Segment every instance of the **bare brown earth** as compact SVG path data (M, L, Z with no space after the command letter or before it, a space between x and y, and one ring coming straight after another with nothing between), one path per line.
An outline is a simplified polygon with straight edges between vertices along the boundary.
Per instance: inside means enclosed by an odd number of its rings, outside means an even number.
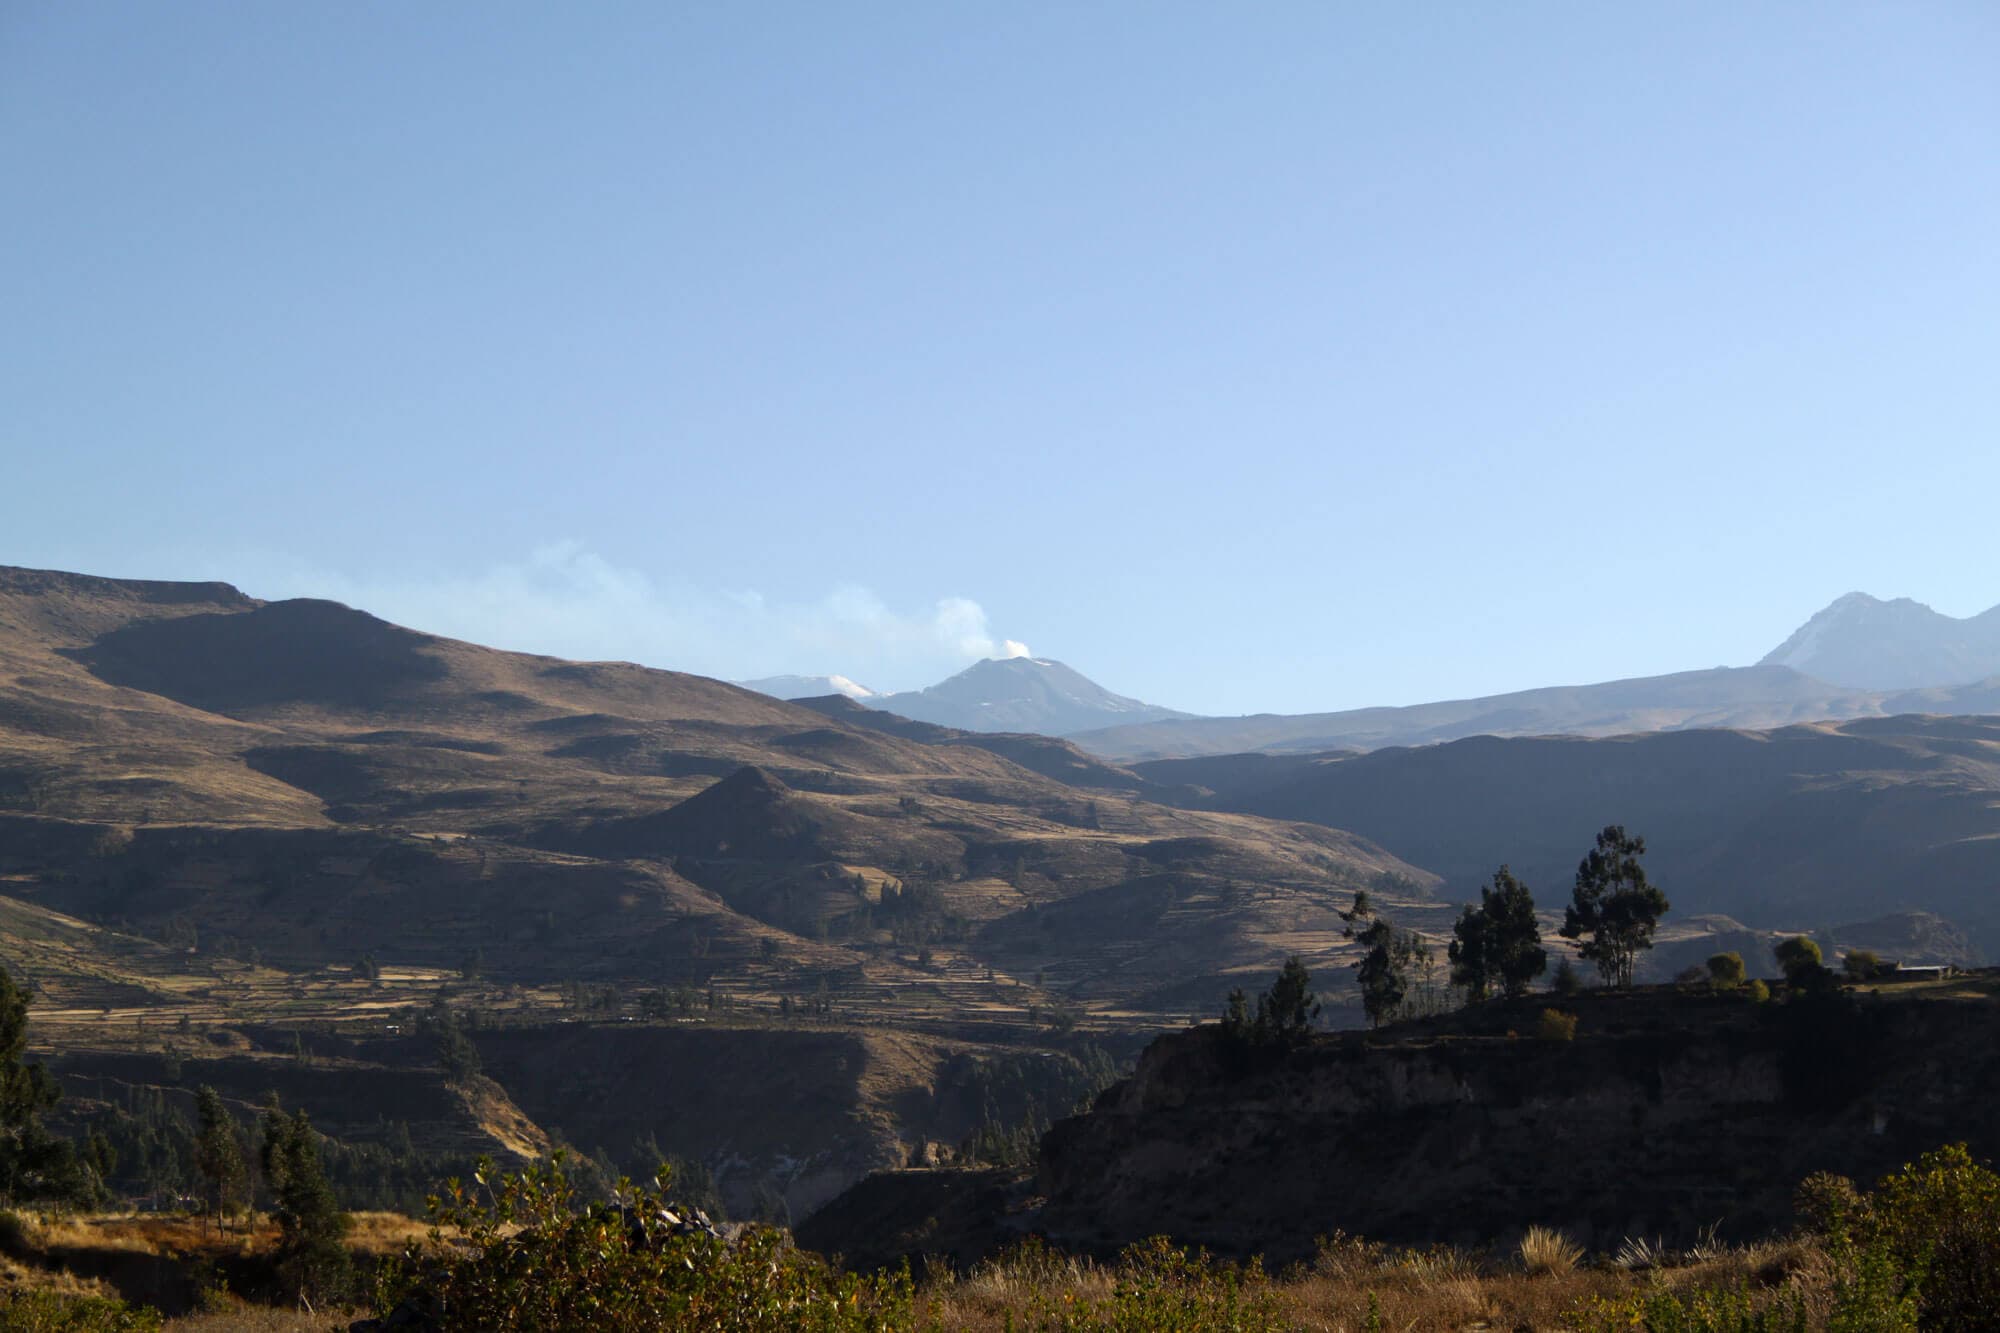
M1442 924L1431 877L1363 840L1329 828L1155 802L1153 783L1044 737L978 736L790 705L713 680L621 663L573 663L417 634L331 602L257 602L224 585L157 583L0 568L0 961L36 988L32 1036L83 1099L91 1078L176 1091L211 1081L245 1106L275 1087L357 1141L398 1120L425 1149L527 1155L554 1138L621 1153L638 1140L736 1172L735 1194L804 1209L851 1176L969 1133L989 1108L947 1110L966 1061L1002 1061L1085 1037L1115 1046L1213 1009L1230 985L1258 986L1295 950L1331 978L1350 957L1334 911L1364 886L1415 923ZM493 1080L476 1094L444 1087L428 1047L397 1048L395 1030L438 1001L479 1018Z

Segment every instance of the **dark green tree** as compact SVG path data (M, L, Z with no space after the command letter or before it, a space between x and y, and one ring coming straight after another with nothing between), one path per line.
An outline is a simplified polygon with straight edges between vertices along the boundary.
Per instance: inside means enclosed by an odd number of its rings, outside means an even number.
M56 1200L84 1203L97 1193L96 1184L68 1142L53 1137L41 1124L41 1113L57 1103L61 1090L40 1063L25 1062L29 998L4 967L0 967L0 1199L11 1201Z
M1321 1010L1310 987L1310 975L1300 958L1295 955L1287 959L1271 988L1259 997L1255 1022L1260 1034L1279 1040L1290 1040L1307 1034Z
M438 1067L449 1082L463 1083L480 1074L482 1066L477 1048L466 1032L457 1015L447 1008L440 1006L433 1011L431 1019Z
M261 1163L274 1200L280 1236L274 1255L279 1276L296 1297L313 1303L345 1293L351 1282L351 1261L343 1242L352 1221L337 1203L320 1159L318 1136L303 1109L287 1115L273 1093L264 1112Z
M1729 951L1714 954L1707 960L1706 969L1710 985L1717 989L1733 989L1742 985L1746 977L1746 964L1739 952Z
M1454 926L1453 937L1448 946L1451 982L1465 989L1467 1002L1471 1004L1483 1003L1488 997L1496 969L1492 922L1483 907L1466 904Z
M1544 972L1548 956L1543 949L1531 891L1504 865L1495 872L1490 886L1482 887L1480 905L1466 907L1459 918L1449 950L1453 983L1466 988L1470 1002L1482 1002L1495 985L1511 999L1525 995L1534 979Z
M1364 891L1356 891L1351 909L1338 913L1345 923L1344 934L1364 947L1364 955L1355 965L1364 1011L1372 1024L1377 1026L1398 1016L1408 997L1411 974L1429 961L1430 949L1423 937L1412 931L1399 929L1375 914L1370 896Z
M1232 988L1228 996L1222 1022L1226 1031L1235 1036L1247 1036L1251 1031L1252 1023L1248 998L1242 987Z
M1396 942L1397 931L1387 921L1377 918L1353 937L1367 950L1355 969L1365 1012L1371 1024L1377 1026L1395 1016L1407 995L1407 973L1401 965Z
M1582 989L1582 981L1568 954L1564 954L1559 959L1551 977L1551 990L1560 995L1574 995Z
M195 1148L196 1166L206 1181L210 1210L220 1233L225 1218L234 1205L240 1202L247 1182L248 1173L238 1136L237 1123L214 1088L203 1084L197 1092L198 1127Z
M1499 981L1504 992L1510 999L1524 996L1546 969L1548 955L1543 947L1532 894L1526 885L1511 875L1509 868L1504 865L1496 872L1491 890L1483 890L1484 909L1493 924Z
M115 1173L119 1159L117 1148L106 1134L94 1127L87 1133L82 1154L83 1163L95 1174L100 1183L108 1183Z
M1566 908L1562 937L1583 941L1577 952L1595 965L1608 986L1631 986L1638 952L1651 947L1654 930L1670 904L1661 890L1650 884L1640 858L1645 852L1644 839L1627 834L1622 826L1612 825L1598 833L1595 846L1578 866L1571 905Z

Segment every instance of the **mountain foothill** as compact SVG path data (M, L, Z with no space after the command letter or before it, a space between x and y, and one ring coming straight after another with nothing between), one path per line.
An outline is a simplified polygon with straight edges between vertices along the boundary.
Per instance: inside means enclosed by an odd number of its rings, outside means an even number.
M34 989L35 1038L84 1111L109 1080L170 1095L192 1076L246 1108L279 1085L342 1141L369 1143L399 1106L421 1107L407 1131L438 1162L484 1150L520 1162L566 1140L634 1166L641 1143L714 1164L730 1207L806 1213L870 1171L960 1143L995 1115L1048 1119L1091 1090L1096 1062L1209 1014L1298 955L1315 973L1331 1026L1358 1026L1349 912L1359 891L1399 928L1442 942L1462 902L1504 861L1536 892L1549 946L1576 859L1610 822L1638 829L1674 906L1647 965L1659 977L1728 947L1765 972L1779 931L1912 961L1970 962L2000 942L2000 720L1973 715L1994 692L1980 626L1865 661L1851 641L1882 638L1873 610L1903 605L1842 599L1762 665L1418 708L1285 718L1201 719L1112 694L1050 658L990 660L928 690L884 696L848 681L794 700L672 670L506 652L410 630L331 601L260 601L222 583L172 583L0 568L0 962ZM476 1077L441 1073L426 1034L462 1012L484 1066Z
M1330 974L1342 967L1338 912L1362 887L1431 916L1434 877L1341 830L1171 803L1138 776L1048 736L967 732L858 708L842 695L805 706L685 673L504 652L412 631L330 601L257 601L230 587L0 569L0 961L34 991L34 1036L86 1115L103 1087L212 1084L245 1109L279 1086L343 1142L371 1142L411 1108L410 1137L438 1162L480 1150L517 1162L566 1139L640 1172L651 1145L716 1167L731 1210L804 1212L868 1170L966 1139L991 1115L1058 1115L1091 1089L1085 1073L1147 1032L1183 1023L1302 951ZM443 1013L462 1014L484 1059L478 1080L441 1081L427 1035Z

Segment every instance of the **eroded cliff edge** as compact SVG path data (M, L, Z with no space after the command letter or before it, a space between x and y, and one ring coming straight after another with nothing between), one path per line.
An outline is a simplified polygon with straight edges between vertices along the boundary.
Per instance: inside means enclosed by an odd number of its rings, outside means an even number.
M1712 1225L1728 1236L1760 1235L1788 1224L1797 1181L1821 1169L1870 1180L1939 1143L1964 1140L1982 1157L2000 1149L2000 976L1984 974L1939 987L1838 993L1757 1004L1741 994L1659 988L1492 1005L1373 1033L1325 1034L1291 1045L1247 1043L1212 1024L1158 1039L1088 1113L1058 1122L1043 1140L1034 1179L1018 1179L1003 1209L993 1183L957 1193L966 1215L954 1214L934 1181L867 1181L869 1226L879 1233L900 1188L925 1210L899 1231L906 1247L967 1257L1029 1231L1081 1250L1107 1251L1156 1233L1230 1254L1285 1260L1310 1253L1315 1237L1338 1230L1394 1242L1500 1243L1532 1223L1559 1226L1593 1247L1615 1246L1623 1236L1689 1237ZM867 1258L880 1246L843 1223L839 1200L800 1232L802 1242ZM1573 1041L1536 1037L1540 1011L1554 1005L1578 1017Z

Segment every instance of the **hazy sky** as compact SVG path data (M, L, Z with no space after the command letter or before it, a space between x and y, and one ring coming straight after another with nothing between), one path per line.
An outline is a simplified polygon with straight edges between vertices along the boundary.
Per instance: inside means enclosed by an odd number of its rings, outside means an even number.
M923 685L1014 638L1123 692L1199 712L1304 711L1752 662L1826 601L1855 587L1971 615L2000 599L2000 12L1995 4L492 4L6 4L0 34L0 561L138 577L225 577L257 596L332 595L410 625L507 646L735 675L838 671L885 689Z

